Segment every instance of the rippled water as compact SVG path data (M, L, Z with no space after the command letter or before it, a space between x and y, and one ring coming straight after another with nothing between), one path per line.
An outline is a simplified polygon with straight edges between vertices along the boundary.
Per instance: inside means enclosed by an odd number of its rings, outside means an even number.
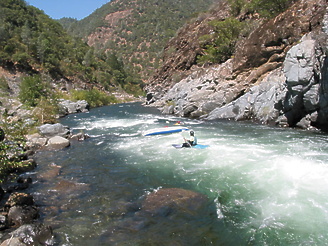
M39 164L35 174L38 178L32 190L42 208L42 218L54 228L58 245L328 245L328 135L245 123L229 122L204 122L160 115L155 109L142 107L138 102L93 109L90 113L71 115L63 119L62 123L74 129L75 133L83 131L92 137L84 142L73 143L71 147L61 151L39 154L37 160ZM199 192L208 196L210 201L208 208L209 213L200 218L177 217L169 220L164 216L153 221L144 222L136 213L140 201L147 193L161 188L182 188ZM187 125L195 131L199 144L210 144L208 149L174 149L171 144L183 142L184 133L147 137L141 136L143 131L157 127L172 125L178 120L184 120Z

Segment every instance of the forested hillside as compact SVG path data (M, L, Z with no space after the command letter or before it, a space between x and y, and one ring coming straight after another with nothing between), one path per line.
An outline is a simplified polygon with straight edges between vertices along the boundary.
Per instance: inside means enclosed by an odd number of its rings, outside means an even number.
M122 62L112 53L97 53L80 39L69 36L60 24L56 21L50 18L37 8L30 6L24 0L1 0L0 5L0 66L7 69L16 69L31 74L49 74L53 80L62 80L80 82L86 82L98 85L108 89L122 88L130 92L137 92L140 88L138 80L133 80L126 71Z
M118 57L122 57L123 61L130 66L130 69L142 74L146 79L161 62L163 48L169 39L173 37L178 29L188 20L197 16L200 12L208 10L212 3L219 0L205 0L201 1L195 0L138 0L134 1L128 0L112 0L81 21L75 22L74 20L62 19L61 21L68 30L70 34L80 37L99 52L109 51L111 52L115 51Z

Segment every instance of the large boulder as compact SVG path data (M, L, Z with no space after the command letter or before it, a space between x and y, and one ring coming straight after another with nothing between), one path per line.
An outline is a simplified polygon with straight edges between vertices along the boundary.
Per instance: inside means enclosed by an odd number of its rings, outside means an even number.
M43 245L47 246L54 245L54 237L53 232L51 227L40 223L36 224L30 224L24 225L20 227L11 233L11 238L4 241L0 246L21 246L32 245L39 246Z
M48 141L48 142L47 146L52 149L60 149L65 148L69 146L70 146L70 141L67 139L60 136L55 136L51 138Z
M88 112L90 107L87 101L83 100L81 100L74 102L69 100L61 99L59 101L58 107L59 106L60 113L64 115L83 112Z
M204 226L204 223L217 223L217 217L215 204L209 200L207 196L193 191L179 188L161 188L146 195L140 203L136 212L130 210L122 219L118 224L111 226L103 236L103 238L107 238L106 244L113 245L118 242L129 245L213 245L213 236L215 237L215 232L208 225Z
M9 209L10 207L17 206L29 206L34 205L34 199L32 195L24 193L20 193L17 192L13 193L12 193L8 199L5 205L5 208Z
M10 208L8 214L8 219L9 225L13 226L18 227L25 224L29 224L33 222L38 216L38 210L36 206L14 206Z
M325 74L327 69L326 47L322 45L327 45L327 34L314 32L316 33L310 33L304 36L299 44L293 47L287 54L283 69L286 77L287 94L283 106L284 117L286 118L289 126L301 125L307 128L313 125L327 130L328 124L328 118L326 115L328 108L328 90L326 90L327 82ZM309 124L303 124L307 122Z
M42 136L50 138L50 137L57 136L67 137L68 136L70 132L69 128L59 123L55 123L57 124L45 124L41 126L38 128L40 133Z

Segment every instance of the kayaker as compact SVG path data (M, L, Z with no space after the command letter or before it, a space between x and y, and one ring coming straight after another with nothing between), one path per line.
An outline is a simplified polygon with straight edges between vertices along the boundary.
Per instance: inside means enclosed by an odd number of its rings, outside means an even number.
M190 131L190 135L189 139L185 139L184 137L185 143L183 143L182 147L191 147L197 145L197 137L196 139L194 131Z

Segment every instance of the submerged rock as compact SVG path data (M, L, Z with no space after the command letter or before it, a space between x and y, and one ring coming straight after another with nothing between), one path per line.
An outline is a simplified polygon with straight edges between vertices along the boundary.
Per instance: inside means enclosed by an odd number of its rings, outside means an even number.
M179 188L164 188L152 192L145 197L134 214L125 214L120 223L109 228L102 236L108 245L119 245L119 243L131 245L163 245L163 241L165 245L210 245L215 244L212 240L211 236L216 234L210 230L203 230L204 223L218 223L214 204L210 202L207 196L193 191Z
M141 211L144 212L150 213L154 215L164 215L168 213L181 213L196 214L201 211L204 205L206 205L209 199L205 195L188 190L176 188L168 188L166 189L160 189L149 194L146 198L142 205Z

